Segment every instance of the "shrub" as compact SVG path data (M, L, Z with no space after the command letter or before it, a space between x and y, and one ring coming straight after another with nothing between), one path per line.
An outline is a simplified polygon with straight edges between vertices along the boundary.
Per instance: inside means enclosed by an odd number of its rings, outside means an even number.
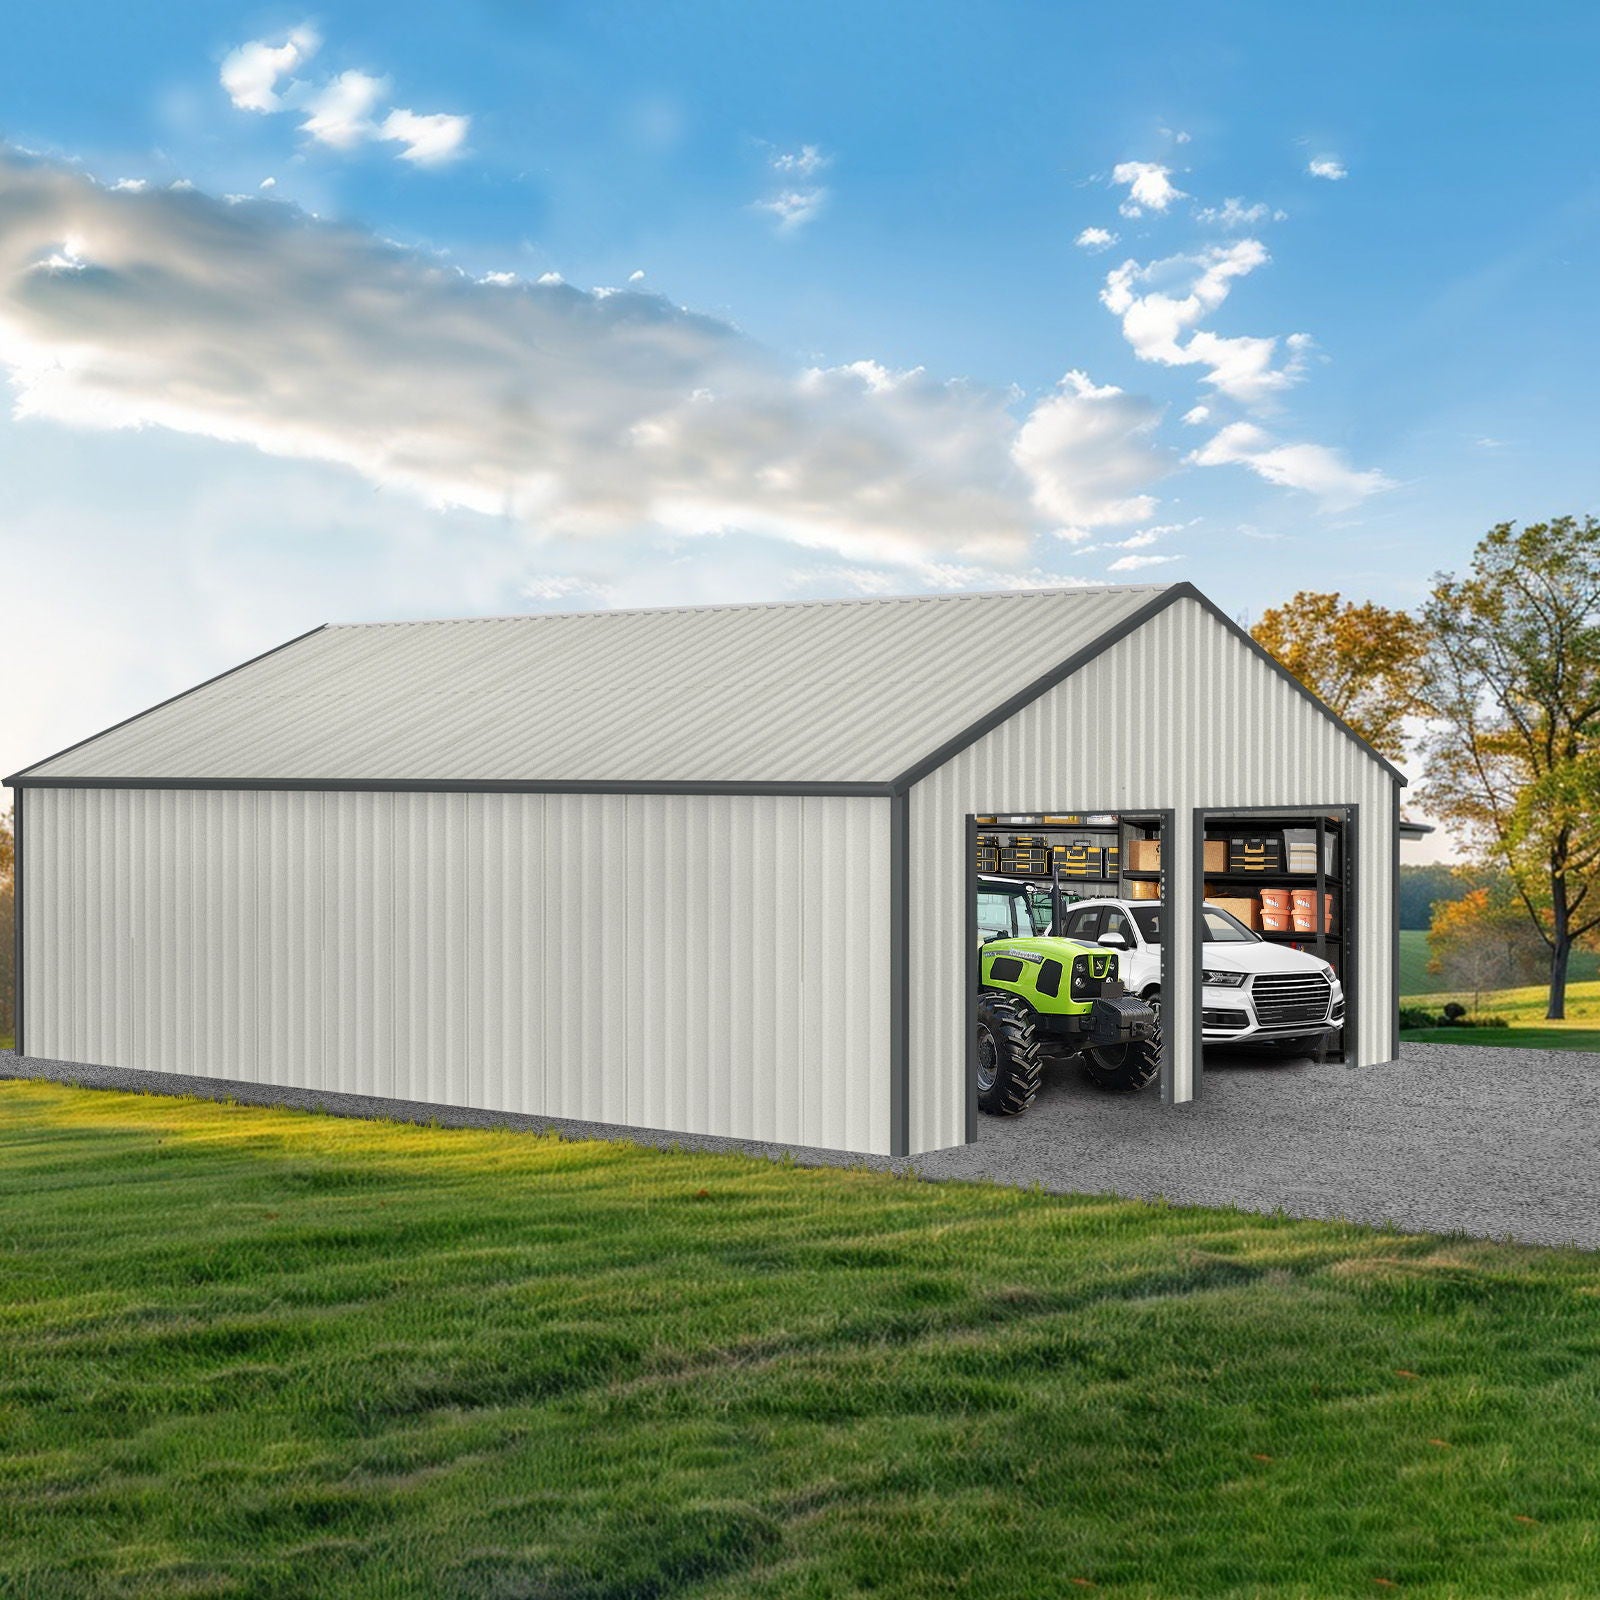
M1399 1011L1399 1027L1403 1030L1431 1028L1438 1025L1438 1019L1431 1013L1421 1008L1401 1007Z
M1467 1015L1467 1008L1458 1002L1449 1002L1442 1009L1442 1019L1445 1025L1458 1025Z

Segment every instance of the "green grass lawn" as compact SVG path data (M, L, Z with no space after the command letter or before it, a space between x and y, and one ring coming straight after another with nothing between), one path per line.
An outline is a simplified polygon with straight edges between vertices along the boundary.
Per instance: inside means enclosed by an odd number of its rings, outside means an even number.
M947 1595L1368 1596L1387 1587L1440 1596L1591 1593L1600 1525L1600 1257L1315 1223L513 1135L434 1130L20 1083L0 1083L0 1589L6 1596L526 1596L550 1600Z

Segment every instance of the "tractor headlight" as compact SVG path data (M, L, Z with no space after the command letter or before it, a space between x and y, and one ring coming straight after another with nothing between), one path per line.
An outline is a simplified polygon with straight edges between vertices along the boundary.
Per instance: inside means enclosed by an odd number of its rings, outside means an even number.
M1241 972L1211 969L1203 969L1202 974L1203 985L1230 988L1242 987L1246 980L1247 974Z

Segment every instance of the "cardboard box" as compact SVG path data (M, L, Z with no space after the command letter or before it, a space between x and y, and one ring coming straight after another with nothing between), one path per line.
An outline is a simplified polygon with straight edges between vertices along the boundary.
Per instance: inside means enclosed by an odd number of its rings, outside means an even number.
M1288 909L1269 909L1262 907L1259 916L1259 931L1264 932L1286 933L1296 931L1297 917Z
M1128 870L1144 872L1161 870L1161 840L1137 839L1128 841Z
M1125 898L1129 900L1157 900L1160 895L1160 886L1156 881L1147 880L1130 880L1125 887Z
M1294 910L1293 892L1285 888L1265 888L1260 891L1259 899L1263 912L1281 913L1287 915Z
M1204 872L1226 872L1228 868L1228 845L1226 840L1218 839L1208 839L1203 842L1202 868Z
M1213 899L1208 903L1232 915L1247 928L1260 932L1261 916L1259 902L1254 895L1242 897Z

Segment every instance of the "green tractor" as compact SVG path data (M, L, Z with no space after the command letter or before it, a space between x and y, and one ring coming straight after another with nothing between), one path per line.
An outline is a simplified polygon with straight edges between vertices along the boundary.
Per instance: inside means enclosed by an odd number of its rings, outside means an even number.
M980 876L978 890L980 984L977 1008L977 1084L979 1109L994 1115L1016 1115L1028 1110L1038 1091L1047 1054L1079 1061L1089 1079L1101 1088L1127 1092L1144 1088L1159 1072L1162 1043L1159 1016L1145 1001L1126 995L1119 974L1119 956L1113 949L1055 936L1051 930L1062 922L1060 882L1054 883L1047 926L1043 927L1038 894L1032 885Z

